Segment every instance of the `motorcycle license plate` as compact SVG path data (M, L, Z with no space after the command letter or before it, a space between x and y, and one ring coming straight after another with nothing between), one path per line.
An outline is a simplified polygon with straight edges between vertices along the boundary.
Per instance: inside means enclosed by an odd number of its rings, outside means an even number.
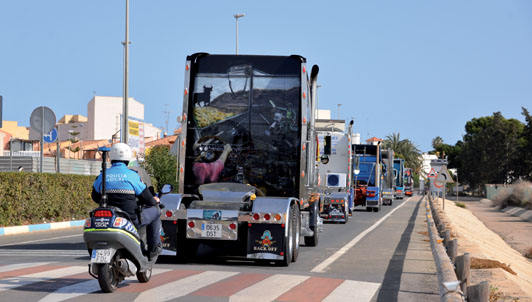
M222 236L222 225L220 224L211 224L205 223L203 224L202 225L202 237L213 238L221 238Z
M91 259L91 263L109 263L111 262L112 254L112 249L94 249L93 251L92 249Z

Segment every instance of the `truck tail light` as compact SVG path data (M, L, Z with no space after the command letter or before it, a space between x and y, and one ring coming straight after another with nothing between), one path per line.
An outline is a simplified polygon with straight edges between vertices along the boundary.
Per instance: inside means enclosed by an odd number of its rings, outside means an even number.
M278 214L275 214L274 218L276 221L280 221L282 217L281 215L277 213Z
M268 214L266 214L263 216L265 220L269 221L271 217L270 214L266 213Z
M229 225L230 229L235 230L236 228L236 224L234 223L232 223Z
M195 224L193 221L190 221L188 224L189 228L194 228Z
M170 211L166 211L165 216L168 217L172 217L173 215L174 214Z
M260 215L257 213L256 212L253 216L253 219L257 221L258 220L260 219Z

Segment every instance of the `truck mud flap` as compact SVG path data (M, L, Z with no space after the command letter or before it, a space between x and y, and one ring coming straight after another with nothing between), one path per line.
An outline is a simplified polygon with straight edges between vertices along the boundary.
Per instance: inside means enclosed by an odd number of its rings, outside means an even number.
M177 229L177 224L173 221L162 221L162 227L160 237L161 235L161 240L163 248L162 255L175 255L176 251Z
M278 224L253 224L248 229L247 259L254 259L283 260L285 249L284 245L285 229L284 225Z

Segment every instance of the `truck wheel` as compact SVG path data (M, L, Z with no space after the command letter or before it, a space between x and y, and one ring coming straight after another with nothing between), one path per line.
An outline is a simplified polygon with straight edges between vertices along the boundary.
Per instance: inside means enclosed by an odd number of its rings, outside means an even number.
M294 239L292 258L292 262L296 262L299 253L300 243L301 218L300 212L298 206L294 206L293 210L294 209L292 217L292 222L294 226L293 231L293 241Z
M373 212L378 212L379 211L379 207L374 207L373 210Z
M289 266L289 265L292 261L293 252L294 248L294 243L295 241L293 237L294 235L294 228L295 226L293 222L293 218L295 210L293 204L290 208L289 213L289 217L290 219L287 226L288 230L287 235L284 236L284 243L285 249L284 256L283 260L280 261L280 265L283 266Z
M366 211L369 212L373 211L372 210L372 208L370 207L366 207Z
M318 242L319 228L318 224L319 220L319 203L315 202L313 207L311 210L310 214L311 218L313 216L313 212L316 213L315 217L314 226L310 226L310 228L313 232L313 236L306 236L304 237L304 241L306 246L317 246Z

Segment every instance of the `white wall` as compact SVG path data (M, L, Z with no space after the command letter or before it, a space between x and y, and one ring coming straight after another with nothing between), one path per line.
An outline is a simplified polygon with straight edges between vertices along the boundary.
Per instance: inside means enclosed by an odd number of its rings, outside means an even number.
M87 111L89 123L87 126L87 131L88 139L92 140L107 139L111 139L112 135L120 129L121 122L120 117L122 113L123 99L122 97L95 96L89 103ZM144 120L144 105L132 98L128 98L128 114L130 118L134 118Z

